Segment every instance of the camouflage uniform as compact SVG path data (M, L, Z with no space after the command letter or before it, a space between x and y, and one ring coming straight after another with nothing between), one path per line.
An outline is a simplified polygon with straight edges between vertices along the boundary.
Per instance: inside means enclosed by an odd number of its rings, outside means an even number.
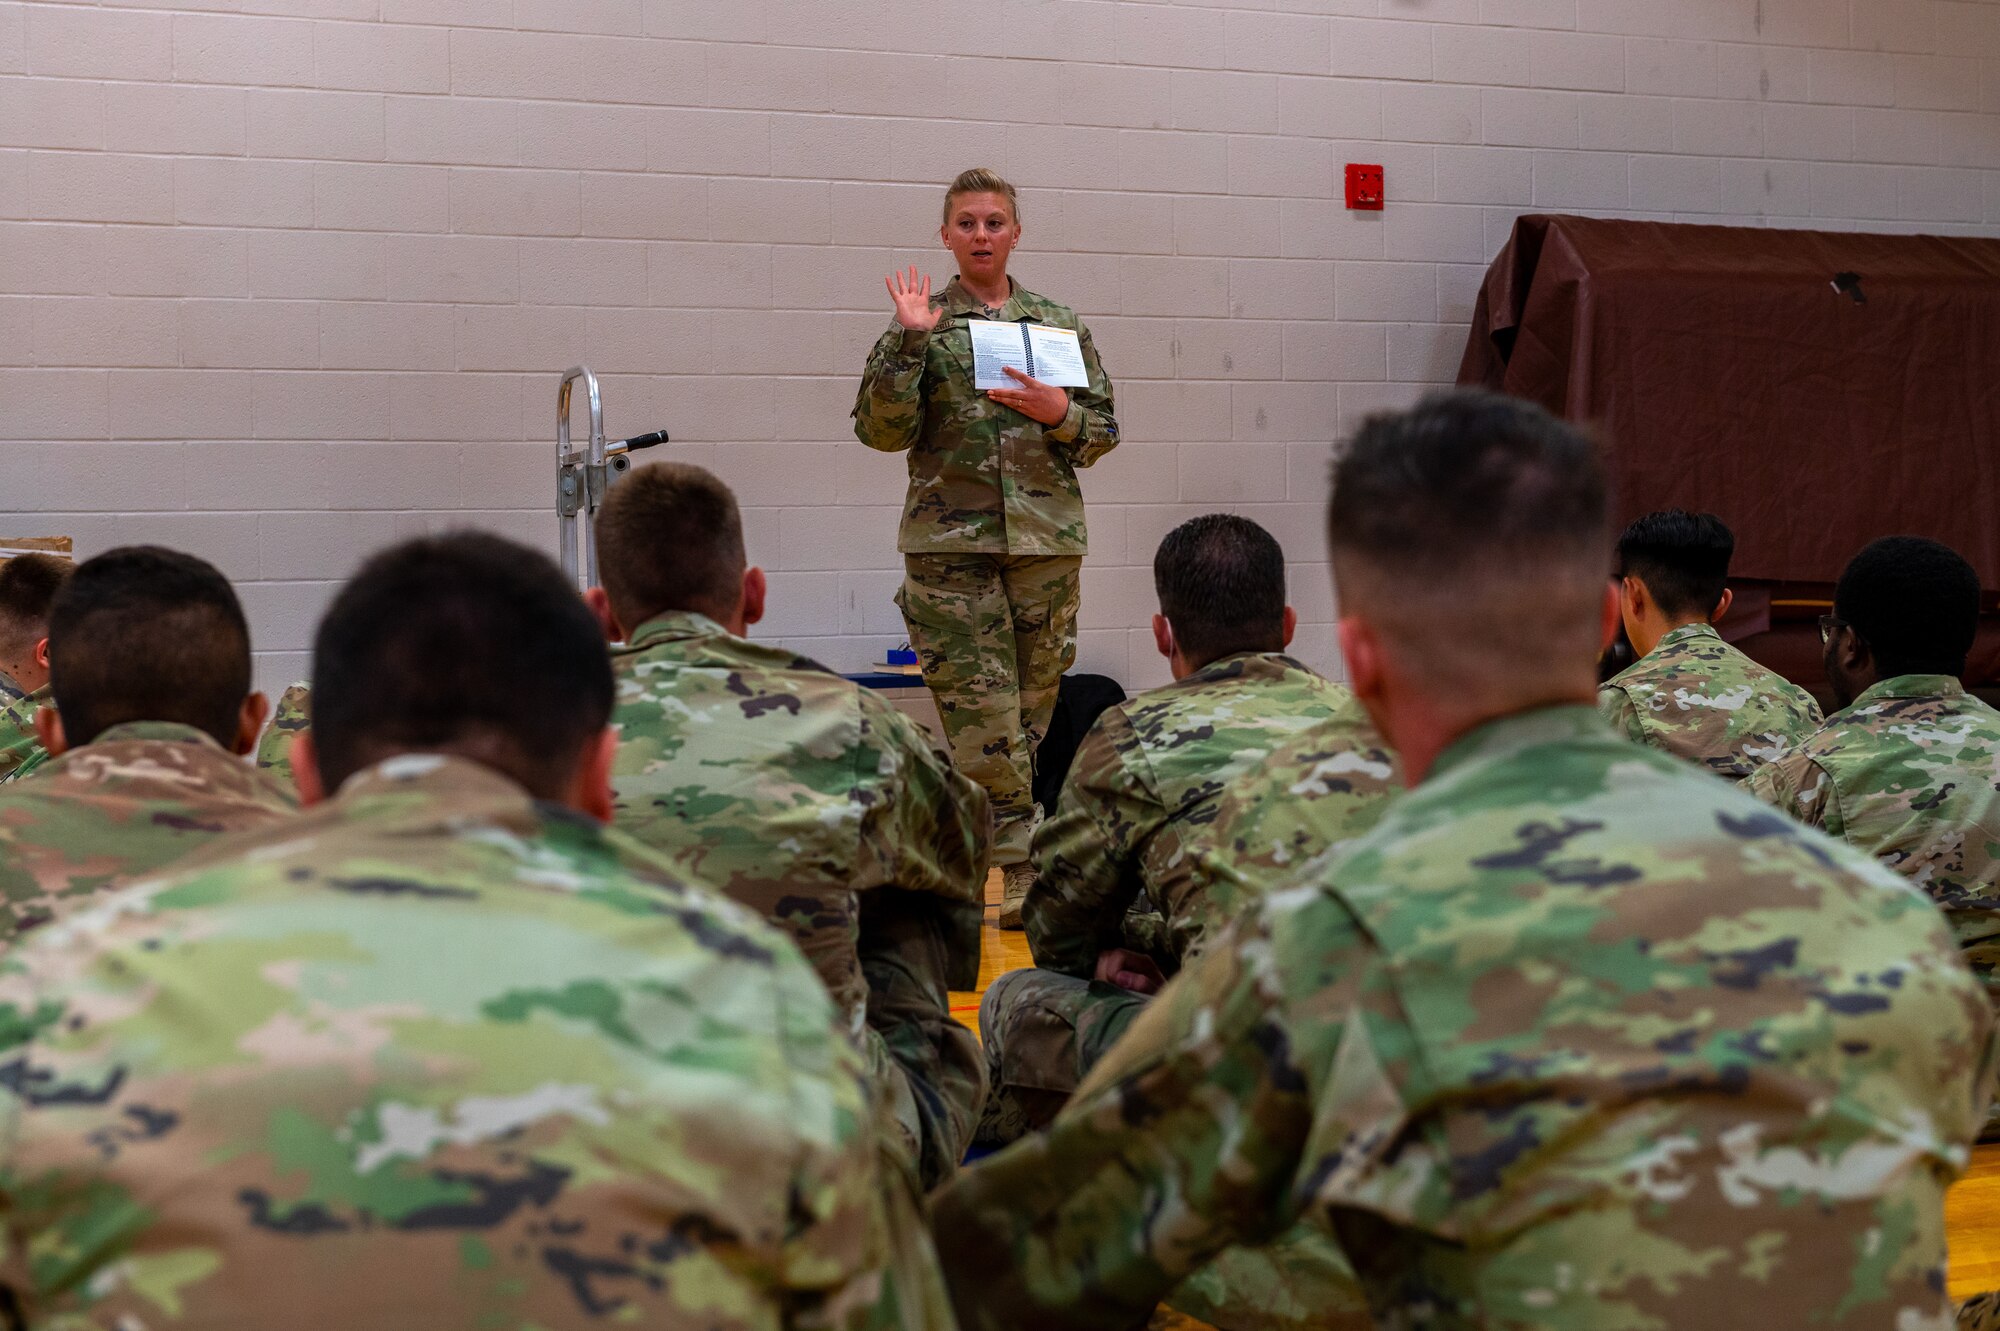
M1023 904L1023 921L1035 966L996 979L982 1000L980 1019L991 1087L979 1137L987 1144L1005 1142L1046 1123L1092 1063L1117 1039L1145 1001L1136 993L1091 979L1101 950L1124 946L1164 952L1159 961L1170 970L1209 917L1195 870L1221 793L1251 776L1274 748L1318 726L1350 699L1345 689L1279 653L1238 653L1213 661L1180 680L1106 710L1083 738L1053 814L1034 837L1036 881ZM1149 938L1129 936L1126 917L1143 892L1168 923Z
M50 761L34 781L15 783L0 795L0 944L77 907L98 893L178 860L221 834L278 821L293 811L293 800L271 777L249 766L194 727L164 722L133 722L110 727L91 742Z
M2000 1003L2000 713L1969 694L1950 676L1906 675L1878 682L1792 751L1752 777L1751 792L1807 824L1823 829L1906 876L1942 907L1972 967Z
M959 768L988 791L996 821L995 860L1011 864L1025 859L1036 813L1031 794L1032 756L1051 720L1059 678L1074 660L1080 562L1087 546L1081 491L1074 470L1092 465L1119 442L1112 391L1088 332L1072 311L1016 285L1006 304L990 312L954 278L931 302L944 316L928 334L892 324L870 354L853 412L857 436L874 450L908 452L910 484L897 546L905 556L906 579L897 599ZM1044 323L1078 331L1091 385L1070 391L1071 408L1060 426L1046 428L975 390L967 317Z
M50 688L46 685L0 708L0 783L11 782L31 774L47 762L49 755L42 745L35 727L36 717L42 707L54 705Z
M1726 643L1708 623L1693 623L1671 630L1652 651L1599 688L1599 708L1613 727L1630 738L1702 766L1730 781L1740 781L1814 731L1823 721L1817 704L1808 693Z
M10 673L0 669L0 707L24 697L30 691L20 685Z
M0 1097L1 1282L25 1324L73 1331L163 1327L578 1328L613 1324L673 1328L925 1328L950 1324L910 1179L883 1173L857 1053L833 1031L830 1003L795 948L760 921L706 890L673 885L673 871L641 848L465 759L398 756L352 777L334 800L28 937L10 959L0 990L7 1093Z
M976 984L988 830L985 796L933 749L922 729L874 694L789 651L737 637L701 614L669 613L640 626L613 655L619 747L615 762L616 826L790 931L825 983L850 1034L862 1044L927 1185L949 1175L964 1152L985 1086L976 1037L951 1017L946 989Z
M1301 1216L1332 1233L1354 1261L1385 1331L1607 1331L1611 1328L1940 1327L1948 1324L1942 1194L1964 1166L1992 1070L1993 1014L1933 905L1892 873L1679 763L1613 737L1590 707L1568 705L1501 719L1458 739L1370 833L1253 904L1152 1004L1051 1129L969 1169L934 1198L934 1229L965 1327L1125 1327L1219 1248L1268 1239Z
M299 735L309 727L311 689L308 683L301 681L290 685L280 697L269 723L260 740L256 755L256 765L282 781L288 790L296 787L291 751Z

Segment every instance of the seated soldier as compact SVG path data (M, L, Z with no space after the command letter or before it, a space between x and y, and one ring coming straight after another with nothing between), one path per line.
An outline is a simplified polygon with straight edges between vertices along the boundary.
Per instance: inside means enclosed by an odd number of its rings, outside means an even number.
M1638 660L1598 688L1599 708L1614 728L1632 739L1702 766L1730 781L1741 781L1820 725L1820 711L1811 695L1722 640L1712 623L1725 615L1734 595L1725 587L1735 537L1715 515L1669 510L1644 516L1627 527L1617 545L1621 617Z
M255 759L257 767L269 773L290 789L294 788L293 750L297 739L309 727L311 690L308 682L300 681L289 685L280 697L267 728L258 742Z
M485 534L417 539L373 557L335 599L316 635L314 725L297 750L304 815L246 835L21 941L0 974L0 1019L8 1049L0 1125L10 1148L0 1163L0 1281L11 1319L24 1326L325 1328L931 1327L948 1317L910 1179L881 1170L860 1062L810 969L779 933L609 830L612 679L598 623L555 567L537 553Z
M1993 1057L1994 1016L1932 903L1868 858L1675 761L1617 738L1594 711L1595 659L1615 626L1604 476L1590 442L1537 406L1465 392L1369 421L1337 465L1328 526L1351 683L1414 782L1366 836L1252 902L1146 1010L1049 1129L965 1170L934 1197L934 1229L963 1328L1129 1327L1180 1278L1229 1243L1264 1241L1301 1217L1339 1238L1385 1328L1587 1328L1946 1327L1943 1192L1964 1166Z
M294 811L290 792L240 759L255 742L268 702L252 689L249 629L233 587L214 567L192 556L153 546L109 550L81 564L54 602L48 637L53 705L38 714L42 743L53 758L34 779L0 789L0 943L79 906L97 893L185 856L223 833L271 823Z
M36 730L36 714L49 703L48 620L53 600L72 570L70 562L53 555L32 552L16 556L0 567L0 783L30 773L48 759Z
M1258 778L1272 750L1320 727L1350 700L1346 690L1284 654L1297 620L1285 597L1284 552L1265 529L1241 515L1211 514L1186 521L1167 535L1155 553L1154 579L1161 609L1152 622L1156 648L1168 659L1174 681L1105 711L1083 740L1052 814L1035 833L1032 854L1037 873L1021 910L1035 967L1001 975L981 1000L981 1023L991 1087L978 1134L983 1144L999 1144L1046 1124L1098 1056L1115 1040L1213 917L1196 870L1209 841L1217 798L1237 783ZM1143 892L1160 914L1161 928L1128 931L1128 914Z
M951 1174L965 1150L984 1087L977 1038L950 1016L947 990L976 984L988 830L987 796L933 747L920 727L873 693L788 650L744 637L763 612L767 584L760 568L748 567L736 497L699 466L656 464L631 473L607 496L596 525L603 588L589 594L614 642L613 667L617 679L614 825L794 934L866 1055L886 1105L927 1186Z
M1809 825L1821 828L1907 877L1942 907L1971 966L2000 1003L2000 713L1966 692L1959 681L1976 632L1980 595L1977 574L1963 558L1944 545L1914 537L1889 537L1870 544L1849 563L1836 586L1833 614L1821 620L1825 670L1840 710L1796 749L1756 773L1751 791Z

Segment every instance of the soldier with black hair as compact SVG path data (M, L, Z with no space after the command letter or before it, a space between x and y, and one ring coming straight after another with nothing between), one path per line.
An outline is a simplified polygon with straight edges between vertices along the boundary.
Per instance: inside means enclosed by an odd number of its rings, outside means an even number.
M8 941L140 875L176 861L226 833L276 822L293 811L293 800L275 780L243 762L263 723L268 701L253 689L249 629L235 591L219 570L194 556L157 547L126 547L85 560L58 593L50 613L47 645L53 706L39 710L38 734L51 759L34 778L0 788L0 941Z
M1633 740L1690 761L1732 782L1742 780L1812 732L1822 719L1812 696L1723 640L1713 624L1725 615L1734 597L1726 585L1735 536L1715 515L1673 509L1647 515L1627 526L1616 547L1621 618L1638 660L1603 685L1598 694L1600 709L1614 728Z
M36 713L49 702L48 620L55 597L72 571L71 562L54 555L29 551L0 565L0 783L26 774L48 760L36 732Z
M1978 624L1980 589L1976 571L1956 552L1933 540L1899 535L1875 541L1853 557L1836 586L1833 613L1821 619L1824 667L1840 709L1792 752L1758 771L1750 790L1808 825L1823 829L1907 877L1942 907L1972 967L2000 1002L2000 713L1965 690L1960 681Z

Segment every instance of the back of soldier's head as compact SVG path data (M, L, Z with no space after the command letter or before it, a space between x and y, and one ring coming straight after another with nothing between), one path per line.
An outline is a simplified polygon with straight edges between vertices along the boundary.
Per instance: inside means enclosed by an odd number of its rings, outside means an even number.
M18 658L46 635L49 616L56 596L73 571L70 561L48 554L31 552L16 556L0 567L0 661Z
M697 612L720 620L732 611L740 592L747 561L740 512L733 492L708 470L691 464L661 463L634 470L610 491L600 510L595 528L602 581L615 613L628 630L669 611Z
M141 546L110 550L80 564L55 599L49 622L50 685L68 745L87 745L112 726L139 721L180 723L201 730L227 747L234 744L252 673L250 638L243 610L230 582L212 565L191 555L159 547Z
M1285 569L1283 549L1265 529L1250 519L1233 514L1217 513L1196 517L1175 528L1161 542L1154 559L1154 579L1162 614L1170 621L1182 656L1200 665L1238 652L1283 650L1284 645Z
M1869 647L1878 676L1885 678L1908 674L1962 675L1977 628L1980 592L1978 576L1969 563L1950 547L1916 536L1896 536L1876 540L1857 554L1843 571L1835 591L1834 614L1853 627Z
M1672 618L1706 618L1714 611L1725 590L1735 543L1732 531L1714 514L1671 509L1646 515L1630 524L1618 540L1616 569L1621 576L1638 578L1663 613Z
M1341 612L1369 621L1431 691L1494 701L1541 696L1553 668L1593 674L1602 634L1610 549L1606 480L1590 439L1533 404L1477 390L1434 394L1409 411L1377 415L1366 422L1335 465L1328 534Z
M614 686L599 623L551 561L533 550L491 534L464 532L411 540L372 556L335 598L314 638L312 733L321 785L330 793L356 771L398 754L420 752L462 753L506 773L541 798L559 798L591 742L608 723Z

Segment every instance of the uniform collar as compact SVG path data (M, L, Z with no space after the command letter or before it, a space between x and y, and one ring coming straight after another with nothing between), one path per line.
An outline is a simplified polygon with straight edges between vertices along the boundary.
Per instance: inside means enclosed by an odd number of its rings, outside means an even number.
M1699 640L1721 641L1720 634L1712 623L1697 621L1674 628L1662 637L1655 648L1655 652L1671 646L1678 646Z
M1274 677L1293 672L1312 673L1309 667L1281 652L1240 652L1219 658L1197 669L1184 678L1183 683L1191 683L1225 677Z
M512 778L470 759L448 754L410 753L388 758L351 775L329 803L345 814L372 810L385 803L400 811L416 812L434 804L449 803L455 826L471 821L529 824L536 822L534 798Z
M1002 321L1017 321L1034 316L1027 302L1033 297L1021 284L1010 276L1010 294L1008 300L991 316L986 314L987 307L966 289L959 278L954 276L941 294L946 316L975 316Z
M111 726L102 731L87 746L79 746L78 750L125 742L148 741L186 743L224 752L221 745L211 736L198 728L180 723L160 721L134 721Z
M1484 723L1456 739L1437 756L1422 784L1430 783L1452 769L1479 761L1491 761L1510 758L1530 748L1606 738L1611 734L1595 706L1586 704L1562 704L1537 708Z
M1954 699L1964 696L1964 689L1956 677L1940 674L1906 674L1879 681L1864 691L1847 710L1853 710L1874 702L1897 699L1936 698Z
M646 621L630 634L626 647L640 649L668 642L692 640L711 637L734 637L727 629L706 615L692 611L668 611Z

